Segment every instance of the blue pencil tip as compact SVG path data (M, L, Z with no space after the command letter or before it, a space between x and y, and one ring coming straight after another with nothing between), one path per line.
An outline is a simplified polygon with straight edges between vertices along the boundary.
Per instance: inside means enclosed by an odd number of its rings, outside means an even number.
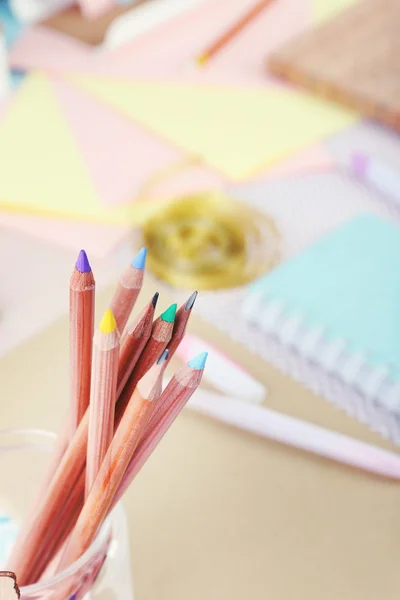
M91 270L90 264L87 256L85 251L81 250L78 256L75 266L78 271L82 273L89 273Z
M200 370L204 369L206 362L208 354L208 352L202 352L188 363L189 367L190 367L196 370Z
M132 262L132 266L137 269L142 270L143 270L145 266L147 253L147 249L143 246L135 257Z

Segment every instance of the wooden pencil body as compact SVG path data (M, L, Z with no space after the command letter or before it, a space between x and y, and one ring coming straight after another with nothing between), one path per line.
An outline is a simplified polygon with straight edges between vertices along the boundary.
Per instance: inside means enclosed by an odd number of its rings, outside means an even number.
M187 308L187 302L178 309L176 315L172 335L167 347L169 351L168 362L169 362L175 353L185 334L186 329L189 318L191 313L191 309L193 305L192 303L190 307L191 308Z
M135 367L144 348L148 340L148 339L142 337L140 338L136 338L132 336L126 336L121 347L120 358L118 373L118 377L117 396L119 397L123 390L132 372Z
M23 527L15 545L9 562L10 568L14 567L20 575L21 585L25 585L34 580L33 571L33 566L42 546L54 547L55 543L54 533L51 527L52 521L59 519L65 502L73 489L79 494L83 495L85 485L84 478L79 479L85 469L89 423L89 408L85 414L58 467L55 472L50 485L41 495L34 516ZM124 411L120 411L121 417ZM36 567L35 576L38 569Z
M143 398L140 393L136 391L127 407L120 425L117 430L97 477L81 512L76 525L68 542L66 550L59 568L63 568L78 558L89 547L109 509L127 466L139 441L143 428L149 417L151 402Z
M261 0L253 6L235 23L225 32L210 46L203 53L200 58L201 58L200 62L202 63L206 62L221 51L224 47L230 43L232 39L236 36L253 20L273 1L271 0Z
M138 297L143 283L144 271L130 267L124 271L118 283L116 291L110 305L110 308L113 313L119 330L122 335Z
M140 441L130 461L113 501L111 510L121 498L154 450L195 391L199 385L202 377L203 371L193 370L187 367L174 377L165 389L158 400L155 404L150 418L145 428Z
M91 399L90 398L89 421L86 468L86 495L88 495L109 447L114 433L114 415L116 400L119 353L119 334L117 328L113 332L105 334L100 331L96 332L93 357Z
M135 368L129 378L117 402L115 416L115 429L119 426L124 413L129 403L131 397L134 392L138 382L141 378L141 375L146 373L154 364L165 349L167 344L163 342L154 341L150 340L151 344L148 353L145 355L148 344L145 348Z
M61 431L57 437L54 448L51 454L50 461L41 484L39 493L38 494L38 501L34 506L32 511L26 521L27 522L35 518L40 506L41 499L47 491L48 488L68 447L70 438L70 433L71 429L69 420L67 419Z
M94 316L95 284L92 272L81 273L75 269L71 277L70 290L70 370L71 374L70 389L70 396L71 414L70 421L72 437L89 404L90 395L91 375L92 344L94 329Z
M46 542L41 544L40 549L35 558L35 563L32 569L30 577L32 581L38 581L46 577L52 576L57 572L63 551L63 546L76 523L83 506L84 501L85 479L85 471L83 468L81 473L68 496L57 518L50 525L49 529L46 533Z
M67 418L61 431L57 437L50 461L43 484L43 490L49 486L52 479L67 449L69 443L70 437L70 432L71 428L70 423Z
M30 519L28 523L22 527L8 562L10 570L18 573L21 586L27 585L34 582L32 574L39 549L49 543L52 535L51 526L59 518L66 500L81 476L86 459L89 417L89 410L87 410L72 440L69 445L55 474L46 492L39 501L39 509L34 520Z
M123 390L118 400L116 408L115 423L117 428L119 423L139 380L145 375L156 362L167 347L172 335L173 329L173 323L165 322L158 318L153 325L152 336L148 341L136 365L127 381Z
M122 339L120 350L119 364L118 369L118 374L117 397L119 397L128 379L136 365L142 352L150 337L151 333L155 307L158 295L156 295L140 314L133 325L126 332Z
M81 512L76 525L68 541L65 553L61 561L60 568L63 568L80 557L83 552L89 547L107 515L116 492L151 414L154 403L161 395L163 374L166 366L166 353L140 381L131 399L118 428L93 486ZM72 590L68 589L68 594Z

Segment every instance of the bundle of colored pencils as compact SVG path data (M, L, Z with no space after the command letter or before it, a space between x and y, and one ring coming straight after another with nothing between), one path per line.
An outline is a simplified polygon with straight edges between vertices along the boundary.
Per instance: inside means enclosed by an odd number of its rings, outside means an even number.
M127 324L143 284L146 251L144 247L122 274L109 308L103 317L98 330L94 332L95 281L85 251L80 252L70 283L70 417L58 439L50 467L40 492L37 503L20 533L9 560L8 568L17 574L19 586L32 584L49 575L59 572L82 555L92 543L104 520L128 487L200 383L207 355L203 353L178 370L163 391L162 380L165 369L183 338L197 293L193 293L179 311L175 303L153 321L158 296L157 292L132 323ZM65 589L65 598L76 590Z

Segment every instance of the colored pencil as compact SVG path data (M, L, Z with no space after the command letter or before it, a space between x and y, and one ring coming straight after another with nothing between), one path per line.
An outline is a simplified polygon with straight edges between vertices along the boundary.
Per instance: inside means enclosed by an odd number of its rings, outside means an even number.
M200 381L202 370L192 365L181 376L178 372L175 387L168 386L166 395L162 393L162 376L169 361L169 355L174 353L182 340L197 294L193 294L178 310L174 303L153 322L158 292L120 338L142 285L146 251L142 249L121 278L111 304L118 314L118 321L111 308L107 310L94 337L94 277L85 251L80 252L70 281L70 367L71 371L70 416L68 423L58 438L48 473L37 503L20 532L8 562L8 569L18 573L20 585L26 586L54 574L72 560L76 560L92 541L112 505L123 479L128 486L127 471L138 446L142 448L135 469L154 448L194 389L193 381Z
M120 332L122 335L138 297L143 284L145 263L147 253L146 248L142 248L133 260L131 265L123 272L118 283L116 291L110 305L110 308L114 315Z
M161 395L154 408L141 440L131 460L116 494L112 506L118 502L134 478L138 473L181 411L198 387L201 381L208 353L204 352L189 362L188 365L177 371Z
M32 574L36 566L36 562L40 553L38 549L51 543L54 527L65 504L69 495L76 485L86 461L89 419L89 408L85 414L80 423L48 487L41 498L34 518L30 517L27 523L23 526L15 544L8 562L8 569L18 573L19 585L24 586L32 582L36 579Z
M126 382L137 362L143 349L147 342L151 334L153 318L159 295L157 291L149 303L138 316L131 327L126 330L121 342L119 358L118 371L117 399L119 397L124 387ZM186 328L186 324L197 295L196 291L181 308L177 311L175 321L172 338L168 345L169 353L169 357L174 353L180 342ZM57 438L56 444L43 486L47 488L49 483L60 463L61 459L65 452L69 442L70 429L67 422L62 431Z
M154 406L150 419L144 430L137 448L121 483L116 496L112 503L112 507L116 504L159 442L199 385L203 374L207 353L202 353L177 372ZM84 486L81 481L74 486L75 492ZM63 532L63 541L67 536L68 532Z
M120 339L116 321L112 312L109 308L104 315L99 328L94 337L91 393L89 415L89 423L86 466L86 497L92 486L112 440L114 431L114 416L116 400Z
M123 476L137 446L144 428L150 417L154 403L160 397L162 390L162 379L165 368L168 351L164 351L156 363L139 381L126 409L96 479L77 521L76 525L68 541L65 553L61 561L60 568L64 567L80 557L83 552L89 547L108 512Z
M61 431L57 437L54 448L51 454L50 462L47 468L46 474L43 480L42 484L41 493L37 496L42 497L43 493L48 487L66 451L70 441L70 436L71 430L69 418L67 418Z
M57 571L64 548L64 544L77 520L83 506L84 501L85 479L85 470L82 470L81 474L73 486L71 491L68 495L67 499L57 517L50 525L50 530L47 534L46 542L41 544L39 551L36 555L35 559L35 563L30 576L32 581L40 581L48 578L54 575Z
M144 349L136 365L126 383L117 403L115 421L117 426L138 382L154 364L162 353L166 348L172 336L177 305L173 304L157 318L153 324L151 336Z
M203 353L188 363L190 364L176 373L170 384L162 394L158 402L164 397L164 401L162 402L163 410L158 411L158 415L154 417L154 408L149 422L145 428L138 446L136 449L122 480L114 497L109 511L114 508L134 479L181 411L198 387L202 377L207 356L207 353ZM100 569L93 575L93 581L95 580Z
M92 342L94 329L95 280L85 251L81 250L71 277L70 286L70 374L71 380L70 387L70 403L71 407L70 438L73 435L89 404L91 379Z
M44 490L35 513L37 517L29 520L24 526L10 557L10 569L12 570L15 564L19 575L21 584L26 585L35 579L32 575L33 565L39 563L39 547L47 545L50 549L55 543L54 534L51 527L52 521L58 519L68 496L74 486L79 489L78 480L85 466L89 424L89 410L87 410L56 471L48 488ZM163 351L172 334L173 323L171 319L175 314L176 304L172 306L156 320L152 327L152 335L154 335L154 342L148 350L149 356L154 351L159 339L164 340L158 347ZM126 406L117 413L119 421ZM127 405L130 399L124 390ZM142 354L146 352L147 344Z
M171 339L169 342L167 347L169 351L168 362L170 361L172 357L175 353L185 335L187 325L191 312L196 300L198 293L199 292L195 291L184 304L180 307L176 313L173 331Z
M118 371L118 378L117 397L120 395L147 342L150 337L152 329L155 308L157 304L159 294L157 292L148 304L139 315L132 326L128 327L122 339L120 351L120 355Z
M261 13L273 0L262 0L253 6L236 22L205 50L202 54L197 57L196 62L201 66L207 63L230 43L235 37L241 33L250 22L257 18Z

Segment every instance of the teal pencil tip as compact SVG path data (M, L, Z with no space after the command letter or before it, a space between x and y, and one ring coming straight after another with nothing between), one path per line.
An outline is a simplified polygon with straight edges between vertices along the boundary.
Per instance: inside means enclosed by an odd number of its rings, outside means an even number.
M196 370L200 370L204 369L207 360L208 354L208 352L202 352L188 363L189 367L190 367Z
M171 323L174 322L177 308L177 304L173 304L168 308L161 314L161 318L163 321Z
M147 249L143 246L135 257L132 262L132 267L133 267L139 270L143 270L145 266L147 254Z

